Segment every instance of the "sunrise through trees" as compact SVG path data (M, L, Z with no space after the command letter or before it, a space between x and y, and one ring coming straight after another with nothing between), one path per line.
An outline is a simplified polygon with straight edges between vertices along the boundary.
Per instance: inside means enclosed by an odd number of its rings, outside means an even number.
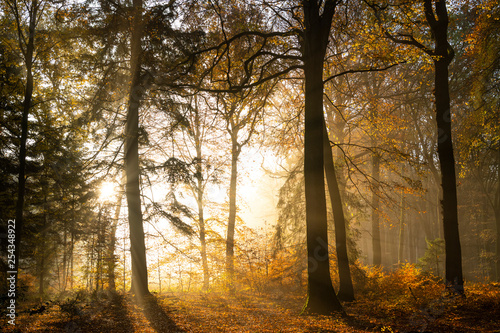
M500 263L500 4L493 0L302 0L241 1L143 0L0 0L0 303L0 332L497 332L500 326Z

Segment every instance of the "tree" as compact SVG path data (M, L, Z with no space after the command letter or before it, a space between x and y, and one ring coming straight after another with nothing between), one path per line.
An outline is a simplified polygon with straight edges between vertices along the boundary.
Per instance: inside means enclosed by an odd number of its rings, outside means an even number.
M337 295L340 300L347 301L354 301L354 292L350 270L347 246L347 240L346 223L343 208L343 204L337 179L332 151L330 143L325 121L324 126L323 141L324 139L324 155L325 171L327 182L334 218L335 227L336 247L339 275L339 282L340 280L339 290Z
M451 288L458 293L463 294L462 258L458 224L457 196L455 162L452 138L449 81L449 65L454 57L454 52L448 40L448 26L449 20L445 0L423 0L423 13L435 45L431 48L421 43L410 32L400 32L396 38L393 33L384 28L385 36L394 42L415 47L431 57L434 65L434 91L436 118L438 133L437 151L441 168L441 177L443 194L442 205L446 260L445 265L447 286ZM375 5L377 17L380 21L380 13Z
M260 120L269 95L271 94L272 89L268 84L264 84L256 88L250 89L241 93L231 94L218 99L221 106L220 110L226 123L226 128L231 140L231 166L229 196L229 213L226 244L226 270L231 288L232 288L234 276L234 238L237 209L236 201L238 174L238 161L243 147L248 144L256 130L258 121Z
M231 63L222 70L221 75L215 76L219 82L225 82L221 89L213 89L220 92L241 91L278 77L281 77L299 68L303 69L305 80L305 121L304 164L308 261L308 300L304 310L313 313L329 313L343 310L333 288L330 275L328 248L326 202L325 194L323 154L323 69L333 17L336 8L340 1L302 1L303 16L297 14L295 5L290 6L289 20L277 14L277 18L284 21L276 26L283 30L274 32L250 31L242 31L229 38L224 34L224 40L220 44L195 53L184 64L192 64L202 52L215 52L215 59L200 76L198 85L187 85L202 90L211 90L203 85L207 79L215 77L210 75L227 56L230 45L242 37L253 42L250 56L244 61L237 62L244 65L235 69L240 75L230 77ZM298 35L299 43L290 45L285 38ZM275 39L281 40L275 46L269 42ZM297 28L292 21L299 23L301 27ZM297 64L301 60L304 64Z
M301 1L304 13L303 54L305 85L305 123L304 146L304 163L307 239L308 267L308 298L305 308L305 312L324 314L333 312L344 311L336 295L331 281L328 251L327 221L324 176L324 153L323 149L324 141L323 86L323 68L333 16L339 1L324 1Z
M465 134L458 139L462 142L464 158L472 162L472 170L477 169L476 177L493 211L495 222L496 233L495 238L496 246L495 250L496 254L495 272L497 281L500 281L500 144L499 135L500 129L499 122L500 116L498 106L500 102L498 91L500 87L497 77L500 66L499 45L495 42L500 34L500 25L497 17L500 11L500 7L496 1L487 0L474 7L476 14L474 25L467 37L468 47L468 55L472 58L473 80L472 88L467 81L467 86L471 88L470 95L474 109L466 118L463 125Z
M141 85L141 62L142 50L141 41L143 33L142 4L142 0L133 0L133 7L132 31L131 40L131 55L130 64L131 82L129 96L127 118L125 129L125 142L124 146L125 152L126 193L130 233L132 264L132 285L131 289L134 294L141 298L149 294L148 285L148 276L146 258L146 252L142 217L140 187L139 144L139 113L140 103L143 93L143 88Z
M217 183L221 165L213 154L208 154L207 151L214 151L221 146L217 144L217 132L219 127L223 128L225 124L217 122L217 114L212 113L213 109L210 105L210 96L203 93L199 93L192 96L187 97L185 103L180 103L168 111L167 115L171 118L172 127L171 131L178 130L178 135L172 134L172 140L178 149L174 155L178 155L177 168L172 162L168 172L169 182L174 186L178 183L184 183L188 188L197 205L197 214L187 214L198 226L198 235L200 242L200 251L203 274L203 289L208 291L210 278L207 250L207 236L211 230L207 226L207 217L205 212L207 204L207 188L210 183ZM175 191L175 187L171 191Z
M8 8L16 23L16 27L18 35L18 40L19 48L22 52L24 65L26 69L26 76L24 96L21 123L21 130L19 154L18 159L19 163L18 172L18 186L16 208L16 215L15 262L15 266L12 270L17 272L19 267L21 244L24 226L24 214L26 175L26 164L28 132L28 118L32 105L32 101L34 85L33 72L36 27L39 21L39 10L43 11L43 3L36 0L31 1L26 7L28 12L24 14L20 9L16 0L7 2ZM27 27L23 23L23 17L28 17Z

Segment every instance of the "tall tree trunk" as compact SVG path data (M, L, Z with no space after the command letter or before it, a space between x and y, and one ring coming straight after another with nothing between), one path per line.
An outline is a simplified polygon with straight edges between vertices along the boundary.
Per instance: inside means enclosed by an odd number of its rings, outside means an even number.
M443 211L443 228L445 244L446 259L445 264L447 285L460 294L464 293L463 284L461 247L459 233L455 163L452 138L448 67L453 58L454 54L447 37L448 19L445 0L435 2L436 19L432 6L431 0L425 0L425 11L427 20L433 32L435 41L435 55L434 59L435 75L435 90L434 90L437 125L438 131L438 143L437 150L441 168L441 176L443 195L442 205Z
M141 40L143 31L142 18L142 0L133 0L133 7L134 11L131 41L131 84L126 125L125 130L125 146L126 195L127 199L131 249L132 275L132 284L131 291L140 298L149 294L148 285L148 276L146 258L146 252L142 217L140 191L140 172L138 148L139 124L139 109L140 103L143 93L143 89L140 84L141 58L142 51Z
M378 193L380 177L380 158L377 153L372 153L372 177L374 182L373 186L371 206L372 206L372 213L371 217L372 227L372 242L373 262L372 262L374 266L381 266L382 256L380 233L380 214L379 216L380 204L379 193Z
M63 240L63 245L62 243L63 249L63 267L62 271L63 271L62 279L63 281L62 286L62 290L65 291L67 286L67 262L68 258L67 251L67 232L66 223L64 223Z
M115 253L116 247L116 232L121 208L121 204L123 197L123 193L121 190L117 200L114 217L111 226L108 243L107 250L107 268L108 286L108 290L112 291L116 291L116 277L115 273L116 261Z
M19 156L18 185L16 208L15 241L15 262L13 271L18 272L20 262L21 241L24 225L24 207L25 197L26 175L26 160L27 150L26 146L28 135L28 117L32 104L32 99L34 84L32 69L33 63L35 32L37 18L39 5L37 0L32 0L29 12L29 32L28 41L25 50L24 55L27 75L23 105L23 109L21 123L21 132ZM22 50L24 49L22 44L26 41L18 40ZM22 27L18 26L21 37L25 37L22 33ZM15 15L20 15L17 11ZM18 17L18 21L23 18Z
M348 258L346 224L343 209L343 204L337 179L335 167L333 161L333 156L326 126L324 122L323 140L324 158L324 166L334 219L337 257L339 274L339 290L337 295L340 301L354 301L354 293Z
M197 196L198 214L199 226L200 230L199 233L201 248L201 252L203 275L203 290L208 290L209 286L209 273L207 257L206 240L206 235L204 215L204 194L203 185L202 162L202 157L201 146L199 143L199 135L196 146L197 156L196 174L197 182Z
M196 153L196 189L195 193L198 209L199 236L200 240L203 276L203 290L209 290L209 273L207 256L206 237L204 214L204 200L203 165L203 160L202 147L203 135L201 129L202 126L199 112L197 99L195 95L195 105L194 109L195 115L194 124L195 126L194 137Z
M443 190L442 185L440 185L438 181L437 184L438 189L436 193L436 205L435 203L437 233L437 237L443 239L443 225L441 222L443 217L442 206ZM441 176L438 177L441 179Z
M226 272L229 286L232 291L234 287L234 243L235 225L237 209L236 206L237 171L237 165L240 152L240 147L237 141L237 137L238 131L234 131L231 135L232 139L231 168L229 196L229 214L226 244Z
M416 259L418 254L417 251L417 246L419 238L419 233L414 231L417 227L417 223L415 218L414 218L409 221L408 226L408 236L409 258L409 262L413 264L416 263Z
M102 205L99 210L98 218L97 223L97 240L95 244L96 253L97 259L96 257L95 284L95 290L98 291L99 289L99 284L101 280L102 276L102 264L103 266L102 259L102 243L103 245L102 236L102 209L103 211Z
M404 244L405 222L405 204L404 191L405 190L401 189L400 208L400 219L399 232L398 253L398 265L401 266L404 260Z
M48 221L48 210L47 197L45 194L44 199L44 212L42 229L39 246L40 252L41 258L40 256L39 273L39 297L43 297L45 290L44 291L45 282L44 284L45 276L45 272L46 266L45 268L46 246L46 231L49 224Z
M333 16L337 3L336 1L325 1L320 15L320 5L317 1L303 0L302 4L304 11L304 20L305 26L303 52L305 83L305 126L304 163L307 241L308 267L308 298L304 311L310 313L327 314L340 311L344 311L336 295L331 281L328 248L327 218L324 177L323 136L324 117L323 110L323 65Z
M207 256L206 235L204 215L203 202L203 193L199 193L199 200L198 204L199 212L199 222L200 232L201 254L202 261L203 277L203 290L208 290L209 286L209 277L210 277L209 273Z

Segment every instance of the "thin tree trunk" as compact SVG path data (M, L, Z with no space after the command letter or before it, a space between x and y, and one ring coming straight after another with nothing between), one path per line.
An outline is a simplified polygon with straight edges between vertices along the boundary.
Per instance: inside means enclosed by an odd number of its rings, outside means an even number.
M71 237L70 254L70 288L73 289L73 285L74 259L74 231L72 227L71 233Z
M21 122L21 132L19 156L18 187L16 207L15 242L15 261L13 271L18 272L20 262L21 240L23 234L24 222L24 207L25 197L26 175L26 160L27 150L26 146L28 135L28 116L30 112L32 104L32 99L34 84L32 69L33 61L36 21L38 13L38 0L32 0L29 12L29 32L28 41L24 55L27 75L23 106L23 110ZM22 29L19 25L17 30L21 31ZM23 41L19 40L22 49L22 45Z
M149 294L148 285L148 276L146 258L146 252L142 217L140 191L140 172L138 148L139 124L139 107L143 92L140 82L141 62L142 47L141 42L143 25L142 24L142 0L133 0L133 5L134 11L131 42L131 86L129 96L129 101L126 125L125 130L125 152L126 192L130 233L132 270L132 284L131 291L140 298Z
M116 262L115 254L116 246L116 232L118 224L119 217L121 209L121 204L123 197L123 193L121 190L118 196L117 203L114 216L111 227L109 237L109 244L107 248L107 265L108 287L109 291L116 291L116 278L115 274Z
M102 244L103 246L102 237L102 212L103 208L101 207L99 211L97 225L97 236L96 249L97 253L96 266L96 273L95 286L96 286L95 290L98 291L99 289L99 284L102 278L101 274L102 272Z
M46 254L45 250L46 236L46 231L48 224L48 210L47 197L45 194L44 201L44 215L41 235L39 247L41 256L40 260L39 277L39 296L43 298L44 292L45 268L45 258Z
M159 291L160 296L162 292L161 277L161 271L160 258L160 254L161 246L160 249L157 250L157 263L158 265L157 270L158 274L159 290Z
M206 240L206 235L204 215L204 201L203 199L204 195L203 186L202 163L202 159L201 148L198 144L196 148L197 152L197 193L198 215L200 234L199 233L201 248L201 252L203 275L203 290L208 290L209 286L209 273L207 257Z
M346 223L343 210L343 205L336 174L335 167L333 161L333 156L326 126L324 122L323 131L324 166L334 219L337 257L339 274L339 291L337 295L340 301L354 301L354 293L352 281L349 264L347 245Z
M63 249L63 282L62 289L63 291L66 290L67 282L67 256L68 258L67 251L67 232L66 223L64 224L63 239L63 245L62 243Z
M460 294L464 294L463 284L461 248L459 235L457 197L456 177L452 138L449 86L448 77L449 77L448 66L453 57L447 38L447 27L448 23L447 16L443 16L443 10L446 14L446 6L444 1L436 3L436 10L438 14L439 20L435 22L434 29L436 44L436 53L443 56L434 61L435 69L435 91L434 91L436 111L436 116L438 132L438 145L437 150L441 168L443 198L442 202L443 212L443 228L445 244L446 260L445 268L446 270L446 284Z
M198 208L198 216L200 232L199 236L200 238L201 252L203 275L203 290L209 290L209 273L207 256L206 237L204 214L204 194L203 173L203 169L202 141L201 124L198 106L196 96L195 98L195 143L197 164L196 165L196 181L197 179L196 197Z
M236 215L237 211L236 204L237 173L237 166L240 149L237 139L237 132L232 132L232 137L231 173L229 195L229 214L226 244L226 272L229 286L232 291L234 287L234 239Z
M328 245L327 218L324 177L323 136L324 117L323 110L323 66L332 19L337 3L336 1L325 1L321 16L318 1L309 1L303 0L302 4L304 11L304 18L305 24L303 52L305 81L305 106L304 167L306 210L307 245L308 263L308 299L303 311L310 313L325 314L344 311L336 295L331 281L329 260Z
M404 260L404 244L405 222L405 204L404 191L405 190L401 189L400 208L400 219L399 232L398 253L398 265L401 266Z
M380 266L382 259L381 253L382 255L380 236L380 218L379 214L380 206L379 193L378 193L380 177L380 158L376 153L372 153L372 177L374 182L373 186L371 207L372 205L372 214L371 218L372 226L372 241L373 263L374 266Z

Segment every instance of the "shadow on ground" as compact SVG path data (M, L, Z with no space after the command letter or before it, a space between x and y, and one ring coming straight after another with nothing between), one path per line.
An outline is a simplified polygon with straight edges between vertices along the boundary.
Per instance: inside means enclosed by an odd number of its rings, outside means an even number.
M160 333L166 332L171 333L181 333L186 331L177 326L177 325L171 318L166 310L159 304L156 296L151 295L146 297L143 301L143 308L144 314L147 319L155 330Z
M65 324L63 332L72 333L97 332L134 333L134 326L128 313L125 299L126 295L118 293L111 293L108 300L99 304L95 304L92 310L93 315L83 315L76 320L69 321Z

